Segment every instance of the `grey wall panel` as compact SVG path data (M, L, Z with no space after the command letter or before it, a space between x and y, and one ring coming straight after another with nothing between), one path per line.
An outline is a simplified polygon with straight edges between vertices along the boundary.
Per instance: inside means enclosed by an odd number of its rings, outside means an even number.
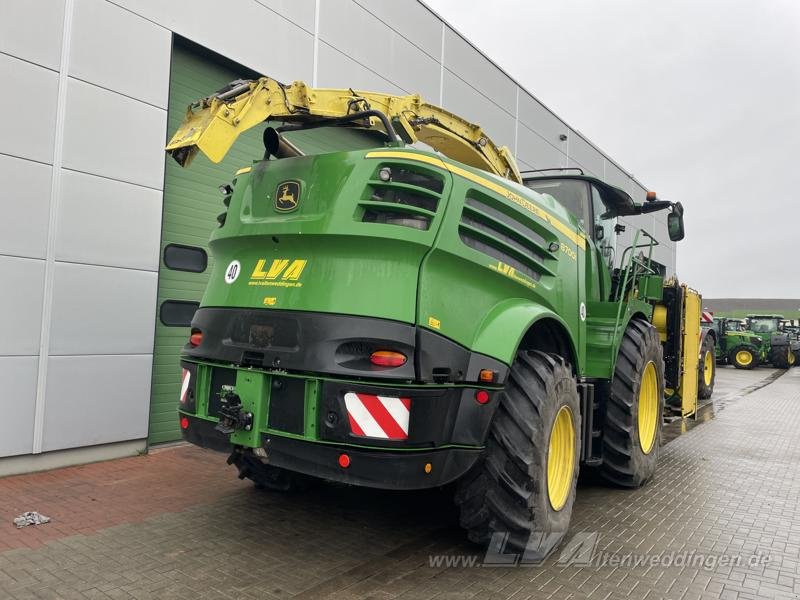
M69 65L69 76L87 81L164 108L167 104L171 40L171 32L104 0L76 0L75 7ZM120 39L121 31L124 39Z
M318 59L319 63L318 87L339 87L348 86L357 89L372 91L382 91L390 93L405 94L403 90L374 72L362 66L321 40L319 47Z
M569 127L554 115L524 90L520 89L519 100L519 121L537 133L548 143L561 152L566 152L566 142L559 139L560 134L569 135Z
M58 87L58 77L57 73L47 69L0 53L0 77L4 92L0 96L0 114L4 115L0 121L0 153L26 158L48 163L52 163ZM24 104L20 99L21 90L24 90ZM20 89L19 93L12 92Z
M536 133L520 122L518 128L517 157L529 165L536 169L561 167L566 165L566 155L560 152L553 146L548 143Z
M315 0L255 0L260 4L272 10L272 11L311 33L314 31L315 9Z
M313 66L313 37L309 32L277 14L262 4L246 0L237 0L226 3L223 10L220 3L212 0L174 0L167 2L154 2L150 0L117 0L116 3L224 56L255 70L285 82L296 80L311 81Z
M55 70L59 68L60 61L65 0L3 0L0 4L0 51Z
M7 156L0 155L0 180L5 191L0 196L0 209L3 215L0 219L0 254L39 258L44 258L46 253L51 187L51 166Z
M50 345L50 355L105 354L152 354L153 343L157 280L157 273L134 270L66 263L55 263Z
M34 355L39 353L43 299L44 279L44 261L40 260L0 256L0 280L3 290L0 294L0 355Z
M63 171L61 179L61 199L59 209L55 254L56 260L157 271L158 267L161 223L161 191L71 171Z
M418 93L434 103L438 102L440 83L440 65L436 61L352 0L327 0L320 5L320 39L394 83L407 93ZM353 84L342 79L334 87L347 87ZM352 35L354 31L360 32L357 36Z
M632 179L631 178L629 192L633 199L637 202L642 203L646 201L646 195L648 190L638 182Z
M444 65L452 72L457 74L473 87L481 92L512 115L516 113L516 91L517 85L506 75L496 67L490 61L450 28L446 26L445 33Z
M611 162L606 159L604 166L605 175L604 176L604 180L610 184L618 187L628 192L630 179L628 175Z
M515 157L519 169L522 171L529 169L534 169L535 167L534 165L523 160L519 157L519 156Z
M499 145L506 145L513 150L515 138L515 118L500 108L485 96L445 69L444 76L444 106L449 110L481 126L484 131Z
M653 231L653 218L651 214L646 214L644 215L629 216L625 217L626 222L634 229L639 228L643 229L650 233Z
M654 248L653 259L662 264L666 266L671 264L672 253L673 253L671 245L660 245Z
M152 359L151 355L137 356L96 356L50 357L49 362L45 401L44 430L44 450L48 451L142 438L146 437L147 432L148 404Z
M164 152L166 125L166 111L77 80L70 79L68 84L66 113L64 131L63 167L109 177L158 189L163 186Z
M568 134L568 149L570 161L569 166L576 166L580 167L588 174L593 175L602 179L603 175L604 157L575 131L571 130Z
M36 394L38 358L33 356L25 357L0 357L0 380L3 386L3 392L0 396L0 410L4 417L0 421L0 457L31 453L32 447L35 398Z
M377 3L369 0L356 0L361 6L375 15L396 31L433 58L439 60L441 52L442 24L425 6L415 0L394 0ZM321 7L327 2L323 1Z

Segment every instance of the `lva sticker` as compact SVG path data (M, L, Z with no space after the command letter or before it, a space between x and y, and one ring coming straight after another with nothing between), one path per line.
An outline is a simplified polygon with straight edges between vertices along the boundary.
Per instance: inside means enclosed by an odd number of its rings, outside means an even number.
M241 265L239 261L233 260L228 266L225 273L224 279L227 284L232 284L238 277L241 271Z

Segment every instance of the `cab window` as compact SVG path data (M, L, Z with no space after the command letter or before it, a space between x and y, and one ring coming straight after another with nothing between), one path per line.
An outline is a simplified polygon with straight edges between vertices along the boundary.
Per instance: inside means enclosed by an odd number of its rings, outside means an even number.
M592 193L593 225L589 232L609 268L613 267L615 246L615 237L614 232L615 218L605 214L609 211L602 201L599 191L593 186L591 186Z
M590 206L588 185L585 181L565 179L538 179L523 182L527 187L541 194L546 194L551 196L561 204L576 217L584 231L591 232L591 223L589 205Z

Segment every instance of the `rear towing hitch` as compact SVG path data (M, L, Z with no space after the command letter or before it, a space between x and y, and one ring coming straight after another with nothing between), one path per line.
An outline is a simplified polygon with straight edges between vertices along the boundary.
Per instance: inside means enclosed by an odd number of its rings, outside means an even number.
M219 412L219 421L215 427L215 430L225 435L233 434L238 428L249 432L252 428L253 422L253 414L250 412L242 412L242 405L240 397L236 394L232 386L223 386L222 390L220 394L221 406Z

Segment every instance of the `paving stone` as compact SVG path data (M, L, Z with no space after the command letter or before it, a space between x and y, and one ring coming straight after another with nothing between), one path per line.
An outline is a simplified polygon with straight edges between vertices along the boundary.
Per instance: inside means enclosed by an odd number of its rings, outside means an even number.
M638 491L607 487L590 476L581 479L569 537L596 532L597 551L607 557L656 558L657 564L560 564L558 552L541 566L482 567L483 551L467 542L447 492L396 493L325 484L302 495L275 495L258 491L236 478L223 455L187 446L160 449L145 456L0 479L0 599L66 599L163 600L327 598L331 600L457 599L524 600L531 598L650 599L799 598L800 589L800 369L792 370L762 389L740 397L727 393L714 417L663 446L658 470L653 482ZM54 518L51 524L18 530L7 524L23 510L37 510ZM431 566L431 557L463 558L458 566ZM753 371L753 377L764 377L768 371ZM672 556L671 565L660 560Z

